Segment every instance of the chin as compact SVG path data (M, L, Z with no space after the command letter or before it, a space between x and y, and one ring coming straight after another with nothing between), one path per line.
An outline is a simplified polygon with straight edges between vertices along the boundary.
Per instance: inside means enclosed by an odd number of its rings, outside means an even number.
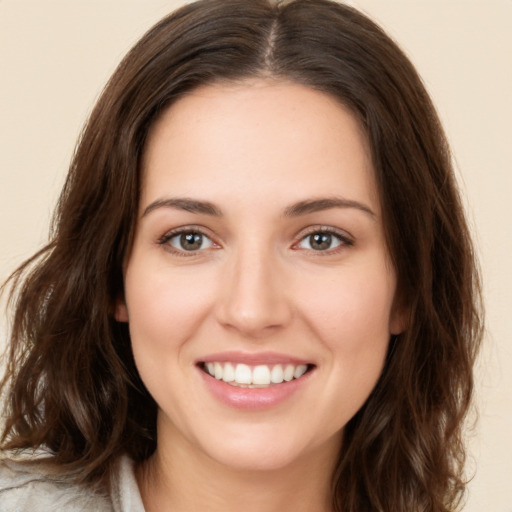
M325 454L337 454L341 445L341 431L327 440L311 440L304 436L293 436L287 428L280 433L274 424L259 432L254 429L250 432L238 433L238 435L232 431L221 439L211 439L207 445L203 445L202 449L211 458L223 466L239 471L277 471L297 465L308 464L317 454L325 459Z
M295 451L282 450L272 445L263 451L259 448L248 447L244 449L237 449L229 452L217 453L212 453L211 455L217 463L238 471L243 471L266 472L277 471L291 466L298 462L302 457Z

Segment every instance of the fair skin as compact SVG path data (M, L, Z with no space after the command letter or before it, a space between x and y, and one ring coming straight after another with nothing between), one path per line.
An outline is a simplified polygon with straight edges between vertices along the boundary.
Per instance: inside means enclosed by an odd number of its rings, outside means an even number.
M116 318L129 324L135 360L142 379L158 405L158 450L137 474L146 512L205 510L228 512L234 510L273 512L331 510L330 481L341 447L343 428L364 403L382 372L390 335L402 331L401 318L394 306L396 279L386 248L379 202L367 142L354 116L333 98L300 85L267 80L255 80L237 84L205 86L180 99L161 116L149 133L142 164L143 179L139 215L133 245L125 267L125 297L116 307Z

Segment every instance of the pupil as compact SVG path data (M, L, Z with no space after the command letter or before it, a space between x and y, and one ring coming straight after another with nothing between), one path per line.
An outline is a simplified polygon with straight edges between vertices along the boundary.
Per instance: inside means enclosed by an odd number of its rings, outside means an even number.
M310 242L311 248L315 250L321 250L328 249L331 245L332 235L325 233L318 233L311 235Z
M196 250L200 248L202 244L202 235L198 233L186 233L181 235L181 240L180 240L182 247L186 250Z

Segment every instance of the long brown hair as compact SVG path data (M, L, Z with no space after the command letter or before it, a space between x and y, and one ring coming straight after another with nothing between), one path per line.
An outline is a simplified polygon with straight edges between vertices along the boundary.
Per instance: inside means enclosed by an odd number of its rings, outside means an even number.
M409 313L407 331L391 340L387 360L380 380L366 403L345 428L343 449L333 480L333 510L347 512L376 511L410 512L454 510L464 493L462 423L470 404L473 384L472 369L481 336L479 283L471 243L454 179L448 146L436 112L413 66L393 41L378 26L354 9L328 0L299 0L277 3L270 0L203 0L183 7L153 27L127 55L107 85L91 115L77 147L53 221L49 244L11 275L11 304L14 311L6 373L2 385L7 411L1 446L5 451L47 448L54 463L73 479L94 483L105 477L120 454L127 453L138 463L156 450L156 405L140 380L132 356L127 326L113 319L113 302L123 294L122 264L131 243L139 197L139 163L148 130L162 110L199 85L263 76L295 82L329 93L355 112L368 136L382 206L387 242L399 283L400 299Z

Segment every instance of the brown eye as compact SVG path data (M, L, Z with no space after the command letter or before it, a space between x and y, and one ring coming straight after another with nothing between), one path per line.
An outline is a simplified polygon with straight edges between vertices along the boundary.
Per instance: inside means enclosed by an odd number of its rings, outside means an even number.
M323 233L317 233L310 236L309 242L312 249L317 250L326 250L331 248L332 240L332 235Z
M300 248L317 251L326 251L334 249L344 244L349 245L349 241L344 240L342 236L330 232L322 231L318 231L305 236L298 245Z
M212 241L207 237L201 233L197 232L189 231L176 234L169 239L169 244L174 248L178 250L185 251L197 251L210 248L212 245Z

